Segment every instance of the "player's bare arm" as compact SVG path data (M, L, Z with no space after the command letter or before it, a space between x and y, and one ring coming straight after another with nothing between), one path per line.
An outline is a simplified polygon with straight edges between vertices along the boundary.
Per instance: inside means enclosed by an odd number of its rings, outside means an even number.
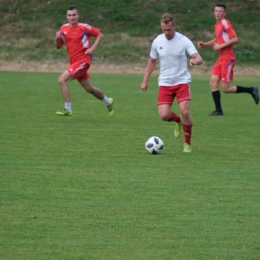
M56 48L59 49L61 48L63 44L61 40L61 33L62 32L58 31L56 33L56 42L55 40L56 44Z
M216 38L213 39L207 42L198 42L198 47L201 48L209 47L213 46L216 42Z
M148 81L150 76L154 70L156 66L156 59L150 58L147 65L143 81L141 85L141 89L144 91L146 91L148 88Z
M85 54L92 54L102 41L104 37L104 35L100 32L98 36L97 36L95 41L93 45L85 51Z
M217 51L226 47L236 44L238 41L238 37L236 36L230 39L230 40L226 42L221 44L215 43L213 46L213 50Z
M198 53L194 53L191 57L190 62L190 66L197 65L201 65L203 62L203 60L200 54Z

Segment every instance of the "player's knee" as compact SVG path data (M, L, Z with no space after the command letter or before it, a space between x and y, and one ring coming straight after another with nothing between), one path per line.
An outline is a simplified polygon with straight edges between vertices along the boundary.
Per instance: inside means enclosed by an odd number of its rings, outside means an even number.
M62 81L63 82L60 76L58 80L59 85L62 85Z
M59 85L62 85L66 83L66 82L63 77L59 77L58 81Z
M164 121L168 121L169 117L165 115L160 115L160 119Z
M169 117L170 117L169 114L170 113L163 112L159 112L160 119L164 121L168 121Z
M190 117L190 113L188 109L185 109L181 111L181 115L184 120Z
M218 88L218 83L215 81L211 80L210 83L209 83L212 90L217 90Z

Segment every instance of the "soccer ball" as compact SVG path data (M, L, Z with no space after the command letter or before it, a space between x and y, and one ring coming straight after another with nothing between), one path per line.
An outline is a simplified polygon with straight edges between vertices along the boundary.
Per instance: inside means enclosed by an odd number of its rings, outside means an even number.
M153 136L151 137L146 141L145 146L145 147L148 152L148 153L153 154L159 154L162 150L164 146L164 144L162 140L158 137L157 136Z

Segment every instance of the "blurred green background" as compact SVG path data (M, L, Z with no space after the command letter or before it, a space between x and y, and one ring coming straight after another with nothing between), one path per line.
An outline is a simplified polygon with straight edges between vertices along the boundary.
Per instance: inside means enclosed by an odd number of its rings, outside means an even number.
M160 25L160 17L165 11L176 15L177 31L187 35L196 45L199 40L211 40L214 36L214 28L215 20L213 12L216 1L200 0L195 1L181 0L177 1L165 0L161 1L149 0L145 1L139 0L126 0L122 1L114 0L90 0L86 1L78 0L71 1L65 0L45 0L41 1L31 0L0 0L0 13L1 17L0 24L1 29L0 46L0 61L36 61L47 62L67 60L64 49L57 51L54 44L55 33L66 20L66 9L69 4L75 4L80 11L80 21L100 28L106 37L95 53L94 58L97 62L120 64L145 64L149 55L151 41L161 32ZM258 31L260 24L259 14L260 10L260 0L232 1L227 1L227 18L232 22L239 37L239 44L235 46L238 62L253 65L257 65L260 58L259 46L260 38ZM207 65L212 64L219 54L209 48L200 51Z

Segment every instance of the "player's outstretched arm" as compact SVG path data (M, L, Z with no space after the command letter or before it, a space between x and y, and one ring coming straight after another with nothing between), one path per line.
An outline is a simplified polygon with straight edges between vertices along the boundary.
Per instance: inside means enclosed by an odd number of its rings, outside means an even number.
M207 42L198 42L198 47L201 48L209 47L214 45L216 41L216 38L213 39Z

